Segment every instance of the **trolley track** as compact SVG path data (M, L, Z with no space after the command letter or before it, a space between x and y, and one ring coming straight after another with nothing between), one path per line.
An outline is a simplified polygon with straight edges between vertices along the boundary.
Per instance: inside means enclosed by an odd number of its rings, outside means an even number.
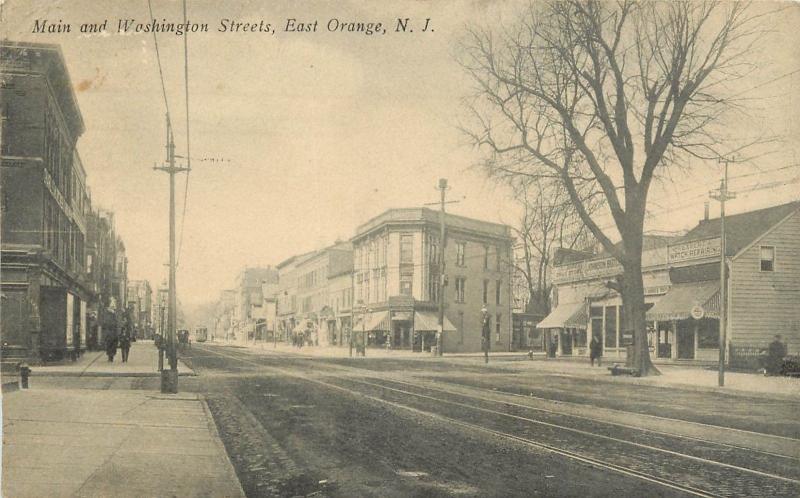
M313 376L253 360L247 353L232 354L201 348L206 352L225 357L277 374L293 377L364 399L439 420L457 426L553 453L599 468L634 477L695 496L800 496L800 483L792 457L783 465L778 465L781 475L768 471L776 463L763 460L769 457L785 457L700 439L660 434L671 439L654 446L644 440L654 432L635 428L625 428L638 431L634 439L629 434L609 433L606 426L615 425L592 420L593 427L576 428L551 420L555 414L563 418L577 418L523 405L504 402L484 397L465 395L391 379L354 379L352 368L327 365L319 370L320 362L315 362ZM756 454L759 463L747 467L723 461L726 452L747 452L751 458ZM699 455L689 445L698 443L706 445ZM664 448L680 439L684 441L674 450ZM348 377L329 377L325 373L349 373ZM526 416L525 412L537 412L538 418ZM543 421L541 415L551 416ZM502 407L503 411L488 406ZM295 367L304 365L291 362Z

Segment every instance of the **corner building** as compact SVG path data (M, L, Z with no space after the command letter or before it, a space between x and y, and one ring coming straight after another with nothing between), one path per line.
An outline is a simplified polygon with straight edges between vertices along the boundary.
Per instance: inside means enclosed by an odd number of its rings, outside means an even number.
M491 318L491 351L509 351L511 335L511 285L510 260L512 240L508 226L449 214L445 215L444 279L441 268L440 213L426 208L391 209L359 226L352 240L354 258L353 281L353 334L365 332L368 346L429 351L434 346L438 322L439 293L444 291L443 352L481 352L481 332L482 308L486 308Z
M84 170L76 149L76 142L84 131L84 124L61 50L57 45L0 42L0 101L2 109L2 262L2 334L4 359L25 358L32 362L78 355L86 343L87 304L91 297L91 286L85 276L86 218L91 209Z

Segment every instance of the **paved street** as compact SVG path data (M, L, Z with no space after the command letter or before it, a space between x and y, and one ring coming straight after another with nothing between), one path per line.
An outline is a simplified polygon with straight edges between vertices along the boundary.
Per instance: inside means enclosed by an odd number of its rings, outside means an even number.
M280 495L387 496L797 496L800 491L800 426L795 416L800 402L789 397L702 392L619 382L607 375L565 375L546 368L520 368L510 361L483 365L480 358L324 358L303 353L196 344L186 359L200 376L182 380L182 389L204 391L247 496Z

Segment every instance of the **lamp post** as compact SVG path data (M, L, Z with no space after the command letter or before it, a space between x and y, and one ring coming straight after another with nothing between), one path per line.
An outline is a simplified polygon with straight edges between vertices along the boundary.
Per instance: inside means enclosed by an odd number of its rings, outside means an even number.
M482 347L484 354L485 363L489 364L488 363L489 359L488 352L489 354L491 333L490 328L490 316L487 309L485 305L481 308L482 318Z

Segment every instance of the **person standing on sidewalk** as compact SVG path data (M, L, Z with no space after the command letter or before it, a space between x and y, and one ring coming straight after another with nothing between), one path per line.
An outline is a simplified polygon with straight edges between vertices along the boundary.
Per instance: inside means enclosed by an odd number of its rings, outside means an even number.
M112 331L106 338L106 353L108 358L108 362L113 362L115 357L118 345L118 338L116 332Z
M131 345L131 339L129 334L126 330L120 337L119 345L122 353L122 362L125 363L127 362Z
M590 362L593 367L596 359L598 366L601 366L602 346L600 342L597 337L593 336L590 345Z

